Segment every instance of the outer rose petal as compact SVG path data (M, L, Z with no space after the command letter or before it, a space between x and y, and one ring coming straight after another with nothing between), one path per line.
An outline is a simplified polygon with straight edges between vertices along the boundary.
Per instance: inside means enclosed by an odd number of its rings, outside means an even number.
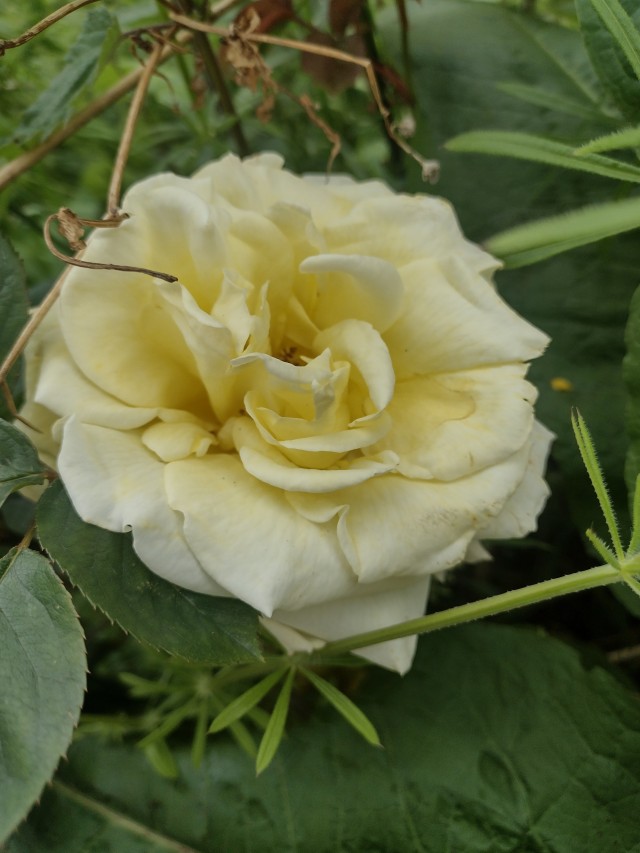
M73 416L64 426L62 448L58 460L60 473L76 510L83 520L116 532L133 531L134 548L142 561L161 577L198 592L216 595L229 594L205 573L183 537L179 518L169 507L163 484L165 466L143 447L138 434L81 423Z
M430 582L430 577L410 581L395 588L383 585L381 589L361 587L359 595L293 611L275 611L272 619L296 628L308 634L328 641L340 639L347 636L394 625L424 615ZM363 658L403 674L410 668L418 638L413 636L359 649L356 653ZM290 651L297 650L291 639ZM268 629L272 622L267 622Z
M200 459L188 459L166 465L166 486L170 506L184 517L184 536L203 569L217 583L268 616L277 608L296 609L311 601L319 602L351 594L356 585L356 580L339 546L332 524L315 524L293 512L282 490L264 484L247 473L237 456L229 454L213 454Z

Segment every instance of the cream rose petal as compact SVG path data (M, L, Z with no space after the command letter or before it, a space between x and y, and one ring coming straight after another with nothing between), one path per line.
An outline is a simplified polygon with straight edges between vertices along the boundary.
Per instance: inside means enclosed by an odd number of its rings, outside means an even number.
M293 612L276 610L273 614L273 619L266 623L267 628L278 622L297 629L312 637L319 637L327 641L337 640L352 635L386 627L422 616L425 610L430 582L429 576L390 587L386 585L377 591L375 587L359 589L357 595L306 608ZM356 654L379 665L403 674L409 670L415 652L417 637L413 636L359 649ZM300 640L280 635L280 639L290 651L296 651ZM274 633L278 638L278 628L274 625Z
M58 460L59 471L76 510L83 520L115 532L133 531L134 548L141 560L163 578L195 591L215 595L228 595L226 591L205 573L183 537L179 518L169 507L164 487L164 465L142 446L138 433L111 429L79 422L76 417L70 417L64 425L62 448Z
M382 335L393 357L397 380L419 375L456 371L502 363L526 362L541 354L548 342L547 336L513 312L499 297L492 286L479 274L455 264L457 279L452 281L441 262L429 258L415 261L403 268L402 275L406 290L404 309L399 319Z
M239 459L231 454L212 454L200 459L189 459L168 464L166 468L166 486L170 506L184 517L184 535L201 566L217 583L268 616L277 608L296 609L311 601L323 601L348 594L355 586L355 579L339 546L333 524L318 525L293 512L282 491L260 482L245 471Z
M393 427L374 447L374 452L392 448L400 457L399 472L409 477L449 481L456 480L499 462L518 450L529 440L533 422L533 404L537 396L535 388L525 380L526 365L509 364L405 380L399 383L388 411ZM451 447L460 448L460 452L452 453Z

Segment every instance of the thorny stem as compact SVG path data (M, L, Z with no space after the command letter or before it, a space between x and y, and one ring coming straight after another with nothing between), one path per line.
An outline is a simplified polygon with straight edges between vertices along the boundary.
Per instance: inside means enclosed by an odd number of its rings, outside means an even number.
M71 0L73 1L61 7L37 23L22 34L14 39L0 39L0 58L6 50L21 46L26 43L57 22L69 14L84 6L97 2L97 0Z
M419 163L422 169L423 178L432 181L436 180L440 166L437 161L427 160L411 147L396 131L391 120L389 111L384 104L372 62L367 58L358 57L331 47L293 40L260 33L246 32L241 33L232 29L206 24L176 13L170 12L168 17L182 26L205 33L215 34L224 38L237 37L249 43L258 43L284 47L358 65L364 69L372 96L383 119L387 133L401 149Z
M161 43L157 42L149 59L145 64L137 84L120 141L113 169L107 199L107 217L117 216L119 208L119 201L124 170L129 154L134 132L150 81L161 59L163 48Z
M431 632L443 628L465 623L540 602L560 596L622 581L623 577L622 572L606 564L594 568L556 578L428 615L396 625L364 633L329 643L320 650L311 654L311 659L321 660L324 654L341 654L384 642L409 636Z

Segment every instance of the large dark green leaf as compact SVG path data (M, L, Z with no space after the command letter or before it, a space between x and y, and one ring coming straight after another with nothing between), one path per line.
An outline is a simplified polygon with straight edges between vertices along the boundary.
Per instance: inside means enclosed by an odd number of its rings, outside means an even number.
M86 665L82 631L69 595L45 558L31 551L14 551L0 559L0 764L0 843L25 816L54 772L61 756L67 749L82 706Z
M106 852L178 850L178 842L203 853L240 850L250 853L408 851L490 853L629 853L640 845L640 706L618 680L597 666L584 667L576 651L533 631L485 625L450 630L422 640L418 662L405 679L377 670L369 671L367 683L356 699L380 732L384 750L371 749L336 713L318 705L313 718L294 723L271 768L256 780L252 762L231 742L221 736L212 743L199 770L193 768L186 749L180 752L180 779L171 782L155 774L137 751L92 740L78 742L44 802L8 846L8 853L74 853L99 848ZM152 830L157 835L140 848L140 838Z
M611 184L600 179L539 164L445 151L440 146L458 134L479 129L494 128L576 140L591 138L599 133L593 121L543 108L512 97L497 87L507 80L594 104L602 97L579 33L542 23L497 6L448 0L434 0L412 9L411 36L415 86L419 107L417 134L413 142L424 155L441 157L441 181L434 190L452 201L468 236L478 242L511 226L611 199ZM529 320L551 335L552 342L544 356L534 362L530 374L540 389L537 416L557 434L553 454L560 467L574 516L583 530L594 520L595 507L570 428L570 408L578 405L592 431L616 505L624 509L626 498L623 471L627 444L624 428L624 394L620 366L624 351L624 330L629 302L640 275L640 245L636 235L625 235L575 250L533 266L497 274L496 281L503 296ZM426 191L417 174L408 180L408 189ZM389 25L388 35L392 44L396 28Z
M591 0L575 0L582 34L592 62L609 95L632 120L636 120L640 106L640 81L634 72L631 65L613 34L607 27ZM621 0L621 4L625 12L629 15L636 26L640 25L640 9L636 0Z
M82 521L76 513L62 485L59 481L51 486L40 501L37 515L38 533L43 546L90 601L126 631L155 647L193 662L215 665L250 661L261 657L257 641L257 613L236 599L219 598L195 593L163 580L147 569L134 552L131 535L113 533Z
M27 437L19 430L7 422L0 420L0 506L10 494L26 486L39 484L43 482L45 470L38 457L37 452Z
M22 327L26 324L28 316L28 304L24 268L19 258L6 238L0 235L0 364L7 356ZM0 390L0 417L8 418L9 413L4 396ZM10 375L10 380L15 377L15 370Z

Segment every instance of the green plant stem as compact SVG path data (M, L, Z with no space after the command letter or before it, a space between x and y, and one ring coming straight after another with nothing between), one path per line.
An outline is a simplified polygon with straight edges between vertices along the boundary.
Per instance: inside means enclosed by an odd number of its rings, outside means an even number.
M385 628L360 634L330 643L311 656L311 660L320 661L325 654L344 653L372 645L417 634L421 634L472 621L540 602L563 595L622 581L623 577L620 571L607 564L587 570L567 575L452 608Z

